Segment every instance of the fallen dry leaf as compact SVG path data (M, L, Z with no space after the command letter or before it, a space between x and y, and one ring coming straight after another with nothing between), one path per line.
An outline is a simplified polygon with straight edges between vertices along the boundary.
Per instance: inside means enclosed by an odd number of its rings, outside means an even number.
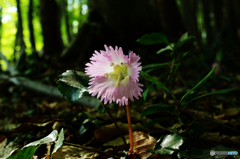
M81 148L75 147L73 146L63 145L62 148L58 149L58 151L57 152L53 154L53 158L56 159L93 159L97 157L98 155L99 157L99 153L90 151L84 150Z
M155 138L149 135L144 132L138 131L134 131L133 133L134 147L133 151L139 154L142 159L145 159L151 156L153 154L145 151L148 149L153 149L157 141Z

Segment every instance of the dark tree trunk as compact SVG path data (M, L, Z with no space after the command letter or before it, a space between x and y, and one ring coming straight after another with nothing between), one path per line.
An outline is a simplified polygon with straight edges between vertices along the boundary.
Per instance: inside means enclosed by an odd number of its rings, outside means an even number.
M237 33L238 41L240 40L240 20L239 22L240 18L240 1L238 0L234 0L233 4L234 2L234 5L235 17Z
M236 24L239 19L236 20L235 15L233 3L233 1L226 1L227 13L227 19L229 30L230 28L231 39L236 40L237 38L237 24Z
M180 13L176 4L176 1L174 0L156 0L156 2L160 18L161 18L161 23L163 28L163 32L169 36L172 37L180 37L186 30L184 29Z
M84 65L83 61L88 61L94 50L102 50L104 49L103 45L105 44L115 46L115 45L123 47L126 53L130 50L138 49L138 54L145 52L139 47L144 47L136 42L136 40L146 33L158 32L162 32L160 19L158 13L156 9L155 0L134 0L130 1L126 0L88 0L88 6L89 12L87 22L83 24L78 33L75 40L71 43L69 47L64 50L62 54L62 59L64 60L68 59L69 60L75 59L79 57L80 64ZM160 47L159 45L156 50L152 52L154 54ZM153 46L149 46L149 48L153 48ZM175 29L179 27L175 27ZM149 57L151 56L145 55Z
M0 53L1 51L1 45L2 31L2 7L0 7Z
M15 43L14 54L14 60L16 60L16 54L17 52L16 47L19 46L20 48L20 57L19 55L20 61L19 59L18 64L15 65L17 65L23 61L24 60L25 52L25 43L23 37L23 29L22 18L21 13L20 0L16 0L17 4L18 21L17 26L17 30Z
M51 56L55 56L53 55L59 56L64 47L61 35L60 27L60 23L59 8L55 0L40 0L40 4L41 20L42 30L44 45L44 52L45 54Z
M190 0L181 0L181 4L183 15L185 26L186 27L188 32L189 32L189 35L192 35L196 37L199 44L201 43L201 39L202 40L198 30L197 20L197 16L196 13L198 8L197 5L198 7L198 2L193 0L191 4Z
M209 1L207 0L202 0L203 10L204 21L204 25L206 30L207 36L207 45L211 45L212 41L212 32L211 28L212 30L210 23L210 10Z
M220 32L222 28L222 18L223 20L222 11L222 0L213 0L213 4L214 20L214 24L215 22L214 28L217 34L220 33Z
M29 4L28 17L28 24L30 35L30 40L33 52L36 52L35 41L34 35L33 22L32 24L33 17L32 12L33 14L33 0L29 0Z
M66 1L67 0L61 0L62 10L62 12L64 19L66 27L65 25L66 29L66 31L68 39L68 42L72 41L71 40L70 28L69 23L69 18L67 10L67 5L68 5Z

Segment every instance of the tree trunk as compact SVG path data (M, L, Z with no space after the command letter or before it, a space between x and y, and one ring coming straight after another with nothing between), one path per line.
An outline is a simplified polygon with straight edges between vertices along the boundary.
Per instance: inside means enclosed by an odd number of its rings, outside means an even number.
M15 65L18 66L25 58L25 44L23 36L23 29L22 18L21 13L20 0L16 0L17 4L18 21L17 26L17 30L15 43L14 54L14 61L16 61L16 55L17 53L21 54L19 56L20 60L18 60L18 64ZM16 50L17 45L18 46L20 47L20 50ZM18 51L20 52L17 52Z
M223 20L222 11L222 0L213 0L213 5L214 19L214 23L215 23L214 27L217 34L220 33L220 32L222 28L222 18Z
M103 45L105 44L115 46L121 46L125 50L125 54L130 50L139 49L138 55L139 54L144 51L138 47L144 47L135 41L142 36L147 33L157 32L161 32L161 22L158 15L155 4L155 0L134 0L130 1L126 0L88 0L88 10L89 10L87 22L83 24L82 28L80 28L75 40L71 43L69 47L64 50L62 54L62 60L70 60L79 58L80 63L83 67L84 65L83 61L88 61L94 50L102 50L104 49ZM154 55L159 47L156 50L152 52ZM149 46L152 50L153 47L154 46ZM150 57L149 54L145 56ZM148 46L143 46L146 48Z
M1 51L1 46L2 32L2 7L0 7L0 53ZM1 70L1 69L0 68L0 70Z
M237 25L236 28L237 26L236 30L237 28L238 41L240 40L240 20L239 22L240 16L240 1L238 0L234 0L233 4L234 3L235 18L236 24Z
M163 32L169 36L172 37L180 37L186 30L184 29L180 13L176 4L176 1L174 0L156 0L156 2L160 18L161 18L161 23L163 28Z
M210 22L210 9L208 0L202 0L203 10L204 21L204 25L206 30L207 36L207 45L211 45L212 41L212 32Z
M32 16L33 8L33 0L29 0L29 4L28 17L28 24L30 35L30 40L32 48L32 50L35 54L36 50L35 43L34 33L32 19L33 21L33 14Z
M239 19L236 20L235 15L233 3L233 1L226 1L227 15L227 20L230 32L231 38L232 40L236 40L237 38L237 28L236 21L238 21Z
M199 44L201 43L201 39L198 29L196 13L198 8L197 5L198 7L198 2L193 0L191 4L190 0L181 0L181 4L183 15L185 26L186 27L188 32L189 32L189 35L191 35L195 36Z
M61 0L62 12L64 18L66 31L68 39L68 42L72 41L71 40L70 28L69 23L69 18L68 14L67 9L68 4L67 4L66 0Z
M59 56L64 47L61 35L60 27L60 23L59 8L55 0L40 0L40 8L41 20L42 30L44 45L44 53L52 57L53 56Z

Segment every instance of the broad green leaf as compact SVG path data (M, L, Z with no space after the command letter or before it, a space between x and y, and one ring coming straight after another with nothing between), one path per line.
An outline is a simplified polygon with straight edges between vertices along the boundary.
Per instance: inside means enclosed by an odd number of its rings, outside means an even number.
M89 78L90 77L85 74L85 73L77 71L72 70L68 70L65 72L61 74L63 75L59 75L59 81L61 81L67 84L76 88L82 89L84 87L88 87Z
M147 80L161 87L167 91L168 93L169 91L164 84L159 81L148 74L146 72L142 71L141 70L141 75Z
M87 94L87 90L85 89L79 89L68 85L61 81L59 81L57 82L58 86L58 89L61 93L62 94L64 95L62 96L70 102L74 102L76 101L84 95Z
M143 100L146 101L149 90L152 88L153 84L152 84L148 86L142 94Z
M187 32L183 34L178 41L182 41L188 37L188 32Z
M182 102L182 101L185 97L196 89L198 88L207 81L207 79L211 78L210 77L214 72L216 68L216 66L214 66L214 67L202 80L189 91L181 98L180 103Z
M176 44L176 47L177 49L181 47L183 44L192 39L196 37L192 36L189 36L191 37L188 37L185 39Z
M53 130L49 135L41 139L30 143L26 145L21 149L24 149L25 147L34 146L35 146L48 143L55 142L57 138L58 134L57 130Z
M33 156L36 150L40 145L48 143L55 142L57 138L58 132L55 130L53 130L49 135L41 139L30 143L23 147L20 152L19 151L16 155L12 155L8 158L13 159L31 159Z
M64 140L64 133L63 128L62 128L58 138L56 142L55 143L52 153L52 154L56 152L62 145Z
M172 106L165 104L155 104L148 106L142 113L140 117L140 119L141 119L146 116L157 112L168 111L166 112L171 112L171 111L173 107L174 106Z
M161 141L162 138L161 138L158 140L156 145L158 145L159 142L161 142L159 147L155 147L155 153L157 153L163 155L167 155L165 154L172 155L176 150L177 152L180 148L180 147L184 142L183 138L180 135L176 134L169 134L171 135L167 135L163 137L163 141L162 139Z
M164 34L158 33L153 33L149 34L146 34L144 35L139 39L136 41L139 42L140 44L147 45L159 43L169 44L169 41L168 41L166 36Z
M88 84L89 78L85 73L77 71L69 70L60 75L59 78L58 82L57 80L58 88L59 90L68 101L73 102L87 94L88 90Z
M31 146L23 148L23 149L16 154L14 156L13 154L7 158L10 159L32 159L33 156L35 152L40 145L36 146Z
M82 135L83 134L89 129L91 121L90 119L85 119L82 124L79 130L79 134Z
M183 34L178 41L176 45L175 50L176 50L189 40L196 37L192 36L189 36L188 38L188 32L187 32Z
M151 64L143 66L142 69L152 68L165 66L170 64L168 63L158 63L156 64Z
M160 118L154 119L149 122L148 122L143 125L143 129L147 128L148 127L159 123L163 121L175 119L177 118L162 117Z
M92 120L92 122L96 128L100 128L104 123L102 120L96 119L94 120Z
M167 47L160 49L158 52L157 50L157 54L159 54L168 50L171 50L172 51L174 47L174 45L176 44L172 43L166 46Z
M211 95L226 94L230 92L240 90L238 89L233 88L231 89L226 89L215 91L208 93L202 95L194 98L188 101L183 108L183 109L188 106L189 103L197 99L207 96Z
M79 135L81 135L85 133L89 128L90 127L89 124L85 124L81 125L81 126L79 130Z
M105 123L103 121L98 119L95 119L91 121L93 122L91 123L99 125L101 125Z

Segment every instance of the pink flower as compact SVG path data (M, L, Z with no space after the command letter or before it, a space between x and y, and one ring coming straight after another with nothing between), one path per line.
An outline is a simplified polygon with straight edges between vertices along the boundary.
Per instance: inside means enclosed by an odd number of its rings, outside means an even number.
M97 95L97 99L101 97L101 101L104 101L105 105L109 100L109 103L115 102L121 105L128 105L128 101L129 97L133 102L134 101L133 97L138 98L139 95L141 98L141 93L143 90L138 86L144 86L138 82L139 72L142 68L139 61L140 57L131 51L130 51L129 55L124 55L121 47L115 47L115 51L110 45L109 49L105 44L104 46L107 51L100 51L100 54L97 50L90 59L90 63L86 63L85 73L91 77L92 77L89 84L89 93L93 96Z
M221 70L221 66L220 63L216 62L215 61L212 65L212 67L213 69L216 64L216 70L215 68L214 74L216 75L220 74Z

